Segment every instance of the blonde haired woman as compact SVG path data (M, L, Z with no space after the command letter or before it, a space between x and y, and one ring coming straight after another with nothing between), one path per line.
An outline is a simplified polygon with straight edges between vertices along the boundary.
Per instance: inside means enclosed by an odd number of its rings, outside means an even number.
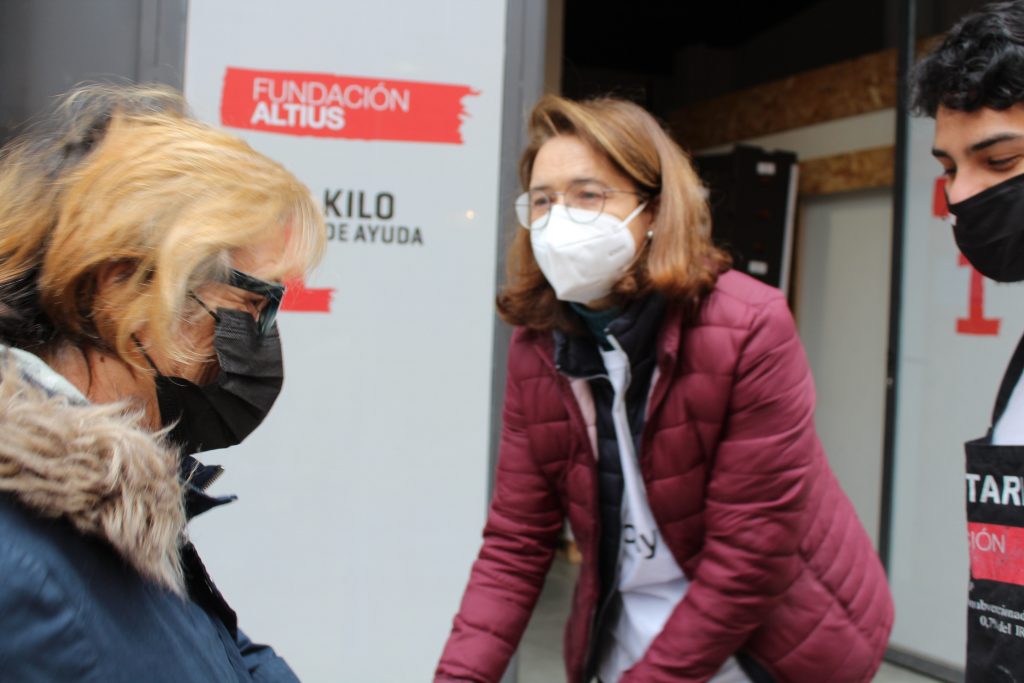
M50 117L5 149L0 163L0 430L0 674L0 680L129 682L296 681L294 674L269 648L252 644L237 627L235 615L210 580L185 532L187 518L227 501L203 493L221 470L201 465L191 454L237 443L257 426L276 399L283 376L275 317L286 279L300 275L317 261L323 248L323 226L308 192L290 173L237 139L188 118L181 96L160 88L91 85L66 95Z
M649 114L631 103L608 98L581 102L546 96L533 110L520 172L524 193L515 204L521 225L510 249L507 282L498 299L499 312L516 328L510 349L500 459L484 540L438 668L437 680L497 682L519 642L555 552L563 520L567 517L583 558L564 643L567 676L572 683L657 682L869 682L881 661L893 620L892 604L882 567L846 496L830 470L813 425L813 382L785 300L779 292L728 268L728 259L709 242L709 213L696 176L685 155Z

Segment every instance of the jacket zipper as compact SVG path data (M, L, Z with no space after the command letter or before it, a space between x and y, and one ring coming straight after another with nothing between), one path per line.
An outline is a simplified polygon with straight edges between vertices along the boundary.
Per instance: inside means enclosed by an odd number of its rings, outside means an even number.
M596 617L601 610L599 605L593 609L588 617L587 630L587 645L583 662L584 667L580 683L587 683L585 679L589 662L593 654L594 644L593 630L596 623ZM595 379L604 379L610 382L610 377L606 374L597 374L586 376L576 376L567 374L559 363L551 363L556 372L566 378L588 381ZM583 433L587 433L587 425L571 387L568 387L569 404L579 422L584 428ZM585 438L587 449L590 453L590 462L595 463L595 470L598 455L594 450L589 438ZM595 521L595 536L599 539L601 535L600 518L599 513ZM597 478L595 477L595 489L592 493L596 502L599 496ZM544 354L540 354L543 360L547 360Z
M614 574L611 578L610 589L602 602L594 612L593 617L588 625L588 643L584 660L583 683L587 683L588 670L595 653L600 634L596 633L596 628L602 621L614 600L618 591L617 586L620 577L621 563L621 548L616 548L617 557ZM614 402L620 400L625 401L625 394L632 381L630 359L616 338L605 330L605 335L611 346L626 358L625 371L625 381L622 388L622 393L616 392L608 374L595 376L606 379L612 386L614 396L612 410L613 414L612 419L614 429ZM594 663L595 674L599 663ZM600 516L598 516L598 528L600 523ZM600 529L597 537L601 537Z
M203 484L200 486L194 487L203 492L205 492L224 474L224 468L218 465L219 466L215 466L214 470Z
M645 409L644 424L641 440L642 453L647 452L650 435L650 418L654 412L654 408L663 400L670 374L665 372L657 361L659 350L655 349L656 362L661 371L657 379L657 384L650 389L648 404ZM604 615L615 593L613 590L602 604L593 610L588 621L588 642L583 662L584 666L581 683L586 683L587 668L597 646L594 629L598 623L598 618ZM586 424L575 398L570 389L571 404L578 419L586 432ZM562 369L561 365L548 358L544 353L539 353L542 360L548 362L559 374L569 377ZM624 353L618 341L605 329L605 335L613 347ZM611 382L607 374L598 374L592 376L576 377L572 378L587 380L603 378ZM597 538L601 537L600 514L594 523ZM627 362L627 386L631 379L631 368ZM613 585L617 584L619 567L617 562ZM592 460L596 463L597 453L591 452ZM598 492L594 490L594 500L598 499ZM642 459L641 454L637 454L638 461ZM598 483L595 477L595 488ZM646 478L643 483L646 487ZM585 441L589 444L589 439Z

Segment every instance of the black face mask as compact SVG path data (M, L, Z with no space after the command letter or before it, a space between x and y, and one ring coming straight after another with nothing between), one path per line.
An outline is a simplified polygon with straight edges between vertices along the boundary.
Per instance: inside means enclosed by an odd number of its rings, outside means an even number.
M1016 282L1024 280L1024 175L1018 175L1002 182L956 204L949 204L949 210L956 218L954 229L955 240L962 253L975 269L983 275L998 282Z
M199 385L184 379L156 374L156 391L162 424L173 426L168 436L186 455L236 445L249 435L266 417L279 394L283 381L283 364L279 334L275 323L263 336L259 332L255 321L249 313L221 308L216 313L214 348L221 366L216 379L209 384Z

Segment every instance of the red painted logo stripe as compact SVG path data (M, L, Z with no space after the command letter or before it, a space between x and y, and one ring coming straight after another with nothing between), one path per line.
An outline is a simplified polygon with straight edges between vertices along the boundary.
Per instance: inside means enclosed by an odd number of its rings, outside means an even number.
M229 67L225 75L221 105L221 123L226 126L291 135L316 137L462 144L461 125L466 115L462 101L464 97L479 94L468 86L299 72L265 71Z

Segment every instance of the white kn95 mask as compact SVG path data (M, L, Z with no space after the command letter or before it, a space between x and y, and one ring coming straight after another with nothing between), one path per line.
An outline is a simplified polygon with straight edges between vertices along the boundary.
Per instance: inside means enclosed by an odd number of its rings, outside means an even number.
M531 227L531 243L534 256L542 272L559 300L584 304L603 298L609 294L613 285L623 276L636 253L636 243L627 225L647 206L644 201L622 221L609 213L601 213L589 221L579 222L571 218L567 209L562 203L553 205L549 214L538 219L534 224L542 224L546 220L544 227ZM573 215L595 214L574 208Z

